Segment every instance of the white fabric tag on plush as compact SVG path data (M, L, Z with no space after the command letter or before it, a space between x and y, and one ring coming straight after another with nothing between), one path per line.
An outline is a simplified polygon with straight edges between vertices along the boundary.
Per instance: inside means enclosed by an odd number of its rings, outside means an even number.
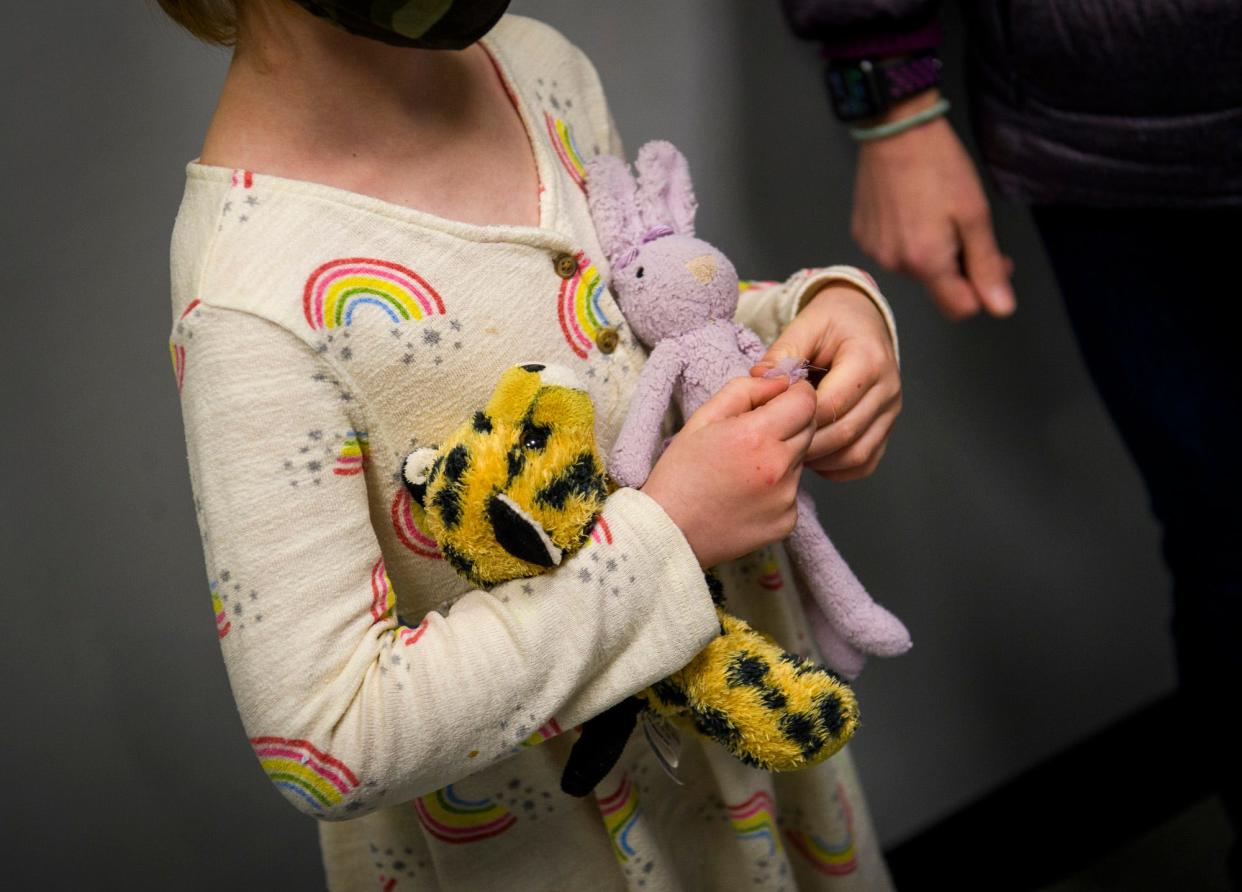
M662 718L649 711L644 711L641 716L644 735L663 771L677 784L684 785L676 773L680 758L681 741L679 731Z

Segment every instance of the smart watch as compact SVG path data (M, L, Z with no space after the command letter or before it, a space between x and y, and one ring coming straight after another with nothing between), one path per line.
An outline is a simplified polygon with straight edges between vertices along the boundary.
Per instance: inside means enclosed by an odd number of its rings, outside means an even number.
M844 59L832 60L824 73L835 116L842 122L850 122L877 117L900 100L939 85L941 73L941 62L933 50L910 55L873 59Z

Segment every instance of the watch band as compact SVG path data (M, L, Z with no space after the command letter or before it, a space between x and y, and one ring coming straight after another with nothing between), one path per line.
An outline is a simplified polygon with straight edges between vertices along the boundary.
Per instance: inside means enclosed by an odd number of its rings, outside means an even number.
M873 60L869 59L836 60L830 63L824 74L836 117L843 122L850 122L879 116L899 100L934 87L940 82L941 64L935 52L930 50L912 55Z

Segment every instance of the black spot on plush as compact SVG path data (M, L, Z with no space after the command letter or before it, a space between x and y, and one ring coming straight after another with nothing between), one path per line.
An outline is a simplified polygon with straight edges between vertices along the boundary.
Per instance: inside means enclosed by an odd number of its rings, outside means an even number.
M651 689L664 705L675 707L684 707L688 705L688 699L684 691L669 679L665 678L653 684Z
M444 473L447 479L454 482L460 482L469 464L469 454L465 446L459 444L446 455L444 466Z
M425 506L427 483L412 483L403 477L402 479L406 489L409 493L414 502L420 506Z
M801 747L802 751L808 758L822 748L823 743L815 729L815 721L812 716L801 713L788 713L782 717L779 723L781 732L788 738Z
M482 433L488 433L492 432L493 428L491 420L486 413L482 411L477 411L473 417L472 422L473 429L477 432Z
M762 687L768 670L768 665L762 658L743 653L736 656L730 663L726 672L726 680L730 687L746 686Z
M506 486L512 483L522 472L525 466L525 453L520 444L512 447L507 454L507 469L508 479L506 482Z
M541 372L545 367L545 365L537 363L529 363L521 366L522 369L531 372Z
M589 454L583 454L538 492L535 497L537 501L557 510L563 510L569 497L576 494L584 498L601 498L604 493L604 481L597 471L593 457Z
M769 709L777 710L785 708L788 702L786 696L780 691L772 687L762 686L760 693L760 700Z
M461 509L460 496L456 487L452 486L446 486L437 492L434 499L434 507L439 510L441 518L445 526L450 529L456 528L461 520Z
M839 736L845 725L845 717L840 699L832 695L825 695L817 699L816 707L824 726L834 738Z
M445 559L453 569L468 579L474 580L474 563L470 558L448 545L441 545L441 551Z
M691 710L691 719L697 730L701 733L726 745L738 738L738 730L723 711L712 707L696 707Z

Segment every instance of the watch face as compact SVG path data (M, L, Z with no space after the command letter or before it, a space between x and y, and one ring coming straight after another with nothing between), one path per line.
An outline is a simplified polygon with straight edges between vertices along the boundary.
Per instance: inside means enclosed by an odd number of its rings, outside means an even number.
M886 106L882 101L883 95L878 88L876 73L871 63L865 60L858 63L840 65L834 64L827 69L826 77L836 116L843 121L852 121L873 117L885 110Z

